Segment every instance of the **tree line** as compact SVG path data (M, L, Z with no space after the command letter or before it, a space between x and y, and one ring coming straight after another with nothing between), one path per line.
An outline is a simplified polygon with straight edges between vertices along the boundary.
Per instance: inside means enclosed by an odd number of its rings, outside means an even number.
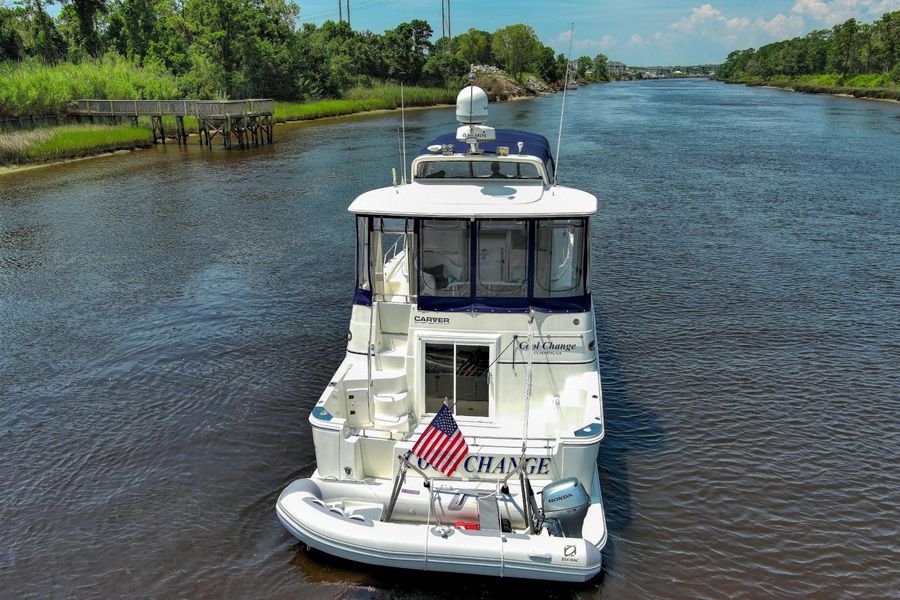
M803 36L762 46L758 49L751 48L730 53L718 72L719 78L728 79L791 77L832 73L847 76L870 74L887 74L887 80L896 84L900 83L900 11L888 12L872 24L860 23L854 19L850 19L829 29L814 31Z
M496 65L514 76L529 73L551 82L563 79L569 61L540 42L532 27L517 23L491 33L475 29L432 43L433 30L425 20L413 19L381 34L351 29L347 22L300 23L300 7L290 0L20 0L11 8L0 6L0 61L29 61L48 65L97 59L109 54L118 55L141 67L173 74L184 97L273 97L279 99L309 99L339 96L349 88L383 82L433 86L457 86L473 64ZM607 80L605 55L573 61L575 75ZM52 17L47 6L59 1L58 16Z

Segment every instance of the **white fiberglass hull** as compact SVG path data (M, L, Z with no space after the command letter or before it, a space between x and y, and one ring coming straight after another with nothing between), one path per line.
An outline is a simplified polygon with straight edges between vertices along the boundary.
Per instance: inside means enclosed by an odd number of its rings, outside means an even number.
M312 548L342 558L358 562L395 568L570 582L587 581L599 573L602 567L601 549L606 541L605 521L601 502L592 504L585 519L582 538L552 537L544 531L540 534L504 533L493 531L470 530L432 523L401 523L380 521L381 504L358 502L359 510L334 508L320 486L334 489L335 483L304 479L294 482L283 491L278 500L276 509L279 520L297 538Z

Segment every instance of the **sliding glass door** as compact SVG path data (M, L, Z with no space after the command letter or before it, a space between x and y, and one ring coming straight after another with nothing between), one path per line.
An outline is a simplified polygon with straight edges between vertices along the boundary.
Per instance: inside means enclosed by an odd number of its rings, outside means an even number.
M438 343L426 342L424 354L425 403L426 413L436 413L445 402L449 405L453 413L459 416L490 417L489 388L490 346L465 343Z

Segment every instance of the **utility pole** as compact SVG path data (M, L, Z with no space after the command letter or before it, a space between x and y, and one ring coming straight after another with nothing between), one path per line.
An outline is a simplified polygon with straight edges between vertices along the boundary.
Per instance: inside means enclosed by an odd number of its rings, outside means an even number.
M347 0L346 7L347 18L348 28L350 27L350 0Z
M445 8L445 0L441 0L442 24L442 38L452 38L450 7L450 0L446 0L446 11Z
M342 15L342 0L338 0L339 18L339 22L340 24L343 20Z

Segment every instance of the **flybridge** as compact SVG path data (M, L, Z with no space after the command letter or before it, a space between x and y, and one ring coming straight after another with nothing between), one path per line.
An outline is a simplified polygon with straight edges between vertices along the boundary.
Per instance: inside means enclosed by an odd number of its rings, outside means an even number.
M427 144L413 163L413 178L425 179L539 179L548 184L554 180L555 166L548 140L543 136L529 132L511 129L497 129L484 125L488 115L486 92L474 86L470 86L461 91L457 99L456 118L461 125L456 132L439 136Z

